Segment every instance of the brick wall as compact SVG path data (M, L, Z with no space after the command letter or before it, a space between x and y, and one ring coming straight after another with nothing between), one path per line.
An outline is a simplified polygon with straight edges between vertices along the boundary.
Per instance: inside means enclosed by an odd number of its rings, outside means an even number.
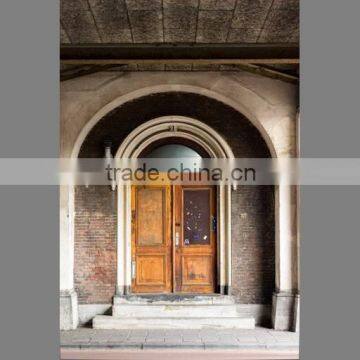
M116 226L117 222L116 199L116 193L106 186L77 186L75 192L75 262L74 275L75 287L79 297L79 303L110 303L115 292L116 276L117 267L116 262Z
M144 122L163 115L177 115L190 116L206 123L220 133L228 142L236 157L269 157L270 155L265 143L255 127L243 116L235 110L220 102L198 95L186 93L161 93L138 99L127 103L108 114L94 127L85 140L81 149L80 157L103 157L103 141L110 138L113 142L113 154L128 133ZM275 280L275 233L273 188L269 186L241 186L232 195L232 256L233 267L232 292L238 303L257 303L270 304ZM116 192L112 192L108 187L95 186L87 188L78 187L76 191L75 208L75 281L80 303L110 303L115 292L116 274Z
M273 291L274 291L275 271L275 243L274 239L275 235L274 222L274 195L272 186L242 186L232 193L232 268L233 272L232 285L232 294L239 303L260 304L270 304Z

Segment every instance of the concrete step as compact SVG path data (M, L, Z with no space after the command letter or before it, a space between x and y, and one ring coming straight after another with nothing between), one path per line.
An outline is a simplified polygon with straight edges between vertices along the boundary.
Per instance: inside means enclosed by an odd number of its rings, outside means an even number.
M128 295L118 296L118 295L114 297L114 305L127 304L134 304L138 305L142 304L155 305L220 305L228 305L235 304L235 301L233 297L229 295L222 295L214 294L208 295L184 294L142 294L140 295Z
M233 317L229 318L224 317L212 318L203 317L195 318L188 318L170 317L162 318L156 317L150 318L120 318L112 316L98 315L93 319L93 328L96 329L173 329L205 329L209 328L224 329L255 329L255 322L254 318Z
M138 317L136 318L159 317L183 318L190 317L196 318L207 317L235 317L239 315L235 304L227 305L208 305L198 304L194 305L186 304L187 305L181 304L162 305L154 304L118 304L113 306L113 310L112 315L116 317Z

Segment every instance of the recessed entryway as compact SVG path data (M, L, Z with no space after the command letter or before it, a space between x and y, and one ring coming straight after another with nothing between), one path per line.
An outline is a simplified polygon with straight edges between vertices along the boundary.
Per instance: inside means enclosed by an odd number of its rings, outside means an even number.
M231 284L231 190L230 185L193 187L187 185L190 183L186 181L171 187L171 182L165 182L161 190L145 191L139 196L135 187L128 185L117 185L118 213L118 275L117 295L148 293L188 293L206 294L215 293L228 294ZM121 144L115 155L115 159L168 158L181 158L188 168L195 162L200 164L203 158L234 158L231 148L221 136L209 126L195 119L178 116L165 116L148 121L133 130ZM189 208L191 214L200 211L207 214L201 221L191 224L190 230L184 231L185 221L190 221L192 217L186 217L184 204L194 200L192 196L201 198L201 208ZM148 202L152 204L152 210L162 221L145 222L139 219L139 210L144 207L145 196L149 197ZM208 231L193 232L192 226L202 226ZM144 238L144 234L154 237L154 240ZM158 198L157 204L150 196ZM150 241L150 245L144 245L144 241ZM160 172L167 171L160 167ZM149 209L145 206L144 214ZM160 222L161 226L153 227Z

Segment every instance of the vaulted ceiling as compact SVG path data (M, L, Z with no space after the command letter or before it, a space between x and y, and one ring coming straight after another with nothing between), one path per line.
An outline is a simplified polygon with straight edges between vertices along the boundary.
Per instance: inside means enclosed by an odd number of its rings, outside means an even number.
M262 43L297 43L299 39L299 0L61 0L61 44L90 44L113 43L121 44L182 43Z
M61 80L66 80L100 71L245 71L298 84L299 68L298 62L299 24L299 0L60 0L61 68Z

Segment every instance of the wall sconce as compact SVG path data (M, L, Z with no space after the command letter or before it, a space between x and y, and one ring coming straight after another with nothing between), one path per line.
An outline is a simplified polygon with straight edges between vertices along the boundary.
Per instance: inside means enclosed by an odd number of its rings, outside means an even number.
M105 140L104 143L104 150L105 164L106 168L109 164L111 167L113 157L111 152L111 148L112 144L111 140ZM114 191L115 191L116 187L116 183L115 180L112 180L111 183L111 190Z

